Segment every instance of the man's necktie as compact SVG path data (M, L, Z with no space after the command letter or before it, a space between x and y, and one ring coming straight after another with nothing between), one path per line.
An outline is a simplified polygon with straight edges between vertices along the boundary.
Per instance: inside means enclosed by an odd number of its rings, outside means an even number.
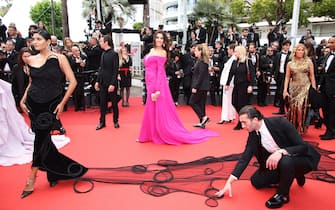
M264 158L263 147L261 141L261 134L260 132L256 132L257 136L258 151L259 153L259 162L261 168L262 166L263 161L264 163Z

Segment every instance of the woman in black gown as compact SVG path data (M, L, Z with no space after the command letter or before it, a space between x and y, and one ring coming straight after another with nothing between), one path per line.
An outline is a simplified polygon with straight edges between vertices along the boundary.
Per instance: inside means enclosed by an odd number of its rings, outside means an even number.
M32 129L35 133L34 150L31 171L21 196L23 198L33 193L36 176L38 170L46 171L48 180L51 187L58 183L59 180L73 179L81 176L86 173L87 169L78 163L60 153L52 142L50 133L53 125L63 111L64 106L74 90L77 83L67 59L64 55L56 54L49 50L50 41L50 34L44 30L40 29L33 33L33 46L39 53L28 58L27 62L29 69L29 83L20 103L22 110L29 115L32 125ZM63 78L64 74L69 84L68 89L63 97Z

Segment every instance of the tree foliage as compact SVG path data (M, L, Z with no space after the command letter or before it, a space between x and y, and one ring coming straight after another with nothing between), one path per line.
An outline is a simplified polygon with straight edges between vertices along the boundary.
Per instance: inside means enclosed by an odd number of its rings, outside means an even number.
M267 21L269 25L273 25L272 22L278 23L280 20L284 19L287 21L291 19L292 17L294 2L294 0L275 0L277 1L271 0L256 0L251 3L250 12L245 14L248 18L248 22L251 23L262 21ZM307 26L309 22L307 18L311 16L311 4L306 2L305 0L300 0L299 26L303 25Z
M300 4L299 21L299 26L306 26L309 24L308 17L311 17L311 4L306 2L305 0L300 0ZM286 0L285 3L285 13L284 17L286 20L290 20L292 18L293 12L294 0Z
M3 6L0 7L0 16L3 17L4 17L9 10L12 5L12 3L11 2L7 2L7 4Z
M49 0L45 0L38 2L32 7L31 8L30 13L30 17L36 24L38 21L42 21L45 25L48 31L51 32L52 26L51 8L51 4ZM62 37L62 31L61 6L61 2L54 2L55 25L55 34L60 40Z
M135 29L139 30L144 27L144 24L141 22L135 22L133 25L133 29Z
M315 2L313 5L312 12L313 10L313 15L318 17L323 16L329 17L333 19L335 19L335 11L334 0L323 0L319 2Z
M213 19L215 18L219 20L221 20L225 18L227 13L225 5L225 1L221 0L199 0L193 10L193 14L196 19L202 19L206 22L210 24L211 24Z
M134 19L133 18L136 11L134 7L126 0L103 0L101 1L102 15L102 21L109 24L111 27L111 22L114 22L119 19L122 18L125 20L128 18ZM84 0L82 4L83 10L83 14L82 12L83 17L87 18L90 15L96 15L97 13L97 8L96 1Z
M267 21L269 25L272 25L272 21L276 21L277 14L278 2L271 0L255 0L255 1L251 3L250 11L248 21L249 23L253 23L265 20L266 21Z

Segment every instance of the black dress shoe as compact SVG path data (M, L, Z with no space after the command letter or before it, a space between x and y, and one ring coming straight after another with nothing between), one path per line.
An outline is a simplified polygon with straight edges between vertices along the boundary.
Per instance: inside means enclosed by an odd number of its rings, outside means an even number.
M296 177L297 184L302 187L303 186L304 186L306 179L305 181L305 176L303 175L304 176Z
M32 191L23 191L20 196L21 198L22 199L28 196L33 193L33 189Z
M58 184L58 181L49 181L49 186L52 187L53 187Z
M275 195L271 197L267 202L266 200L266 204L265 204L267 208L271 208L271 209L275 208L279 208L283 206L282 205L289 202L289 197L279 194L275 194Z
M119 128L120 126L118 122L114 123L114 128Z
M99 130L105 127L106 126L105 123L100 123L96 128L96 130Z
M284 115L285 115L285 112L279 111L278 112L274 112L271 114Z
M331 140L335 139L335 135L334 134L332 135L324 135L319 138L322 140Z

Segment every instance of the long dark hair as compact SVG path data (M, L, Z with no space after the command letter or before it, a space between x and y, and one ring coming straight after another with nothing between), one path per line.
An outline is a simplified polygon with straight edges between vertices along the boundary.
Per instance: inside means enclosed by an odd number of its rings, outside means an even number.
M32 54L32 50L31 49L27 47L23 47L19 52L17 60L17 64L20 70L21 69L22 69L25 64L22 58L23 54L27 52L31 54Z
M166 34L164 31L156 31L153 36L153 47L156 47L156 38L158 34L162 34L163 35L163 39L164 41L163 46L162 46L165 51L166 51L167 55L167 62L170 58L170 54L169 52L170 44Z

